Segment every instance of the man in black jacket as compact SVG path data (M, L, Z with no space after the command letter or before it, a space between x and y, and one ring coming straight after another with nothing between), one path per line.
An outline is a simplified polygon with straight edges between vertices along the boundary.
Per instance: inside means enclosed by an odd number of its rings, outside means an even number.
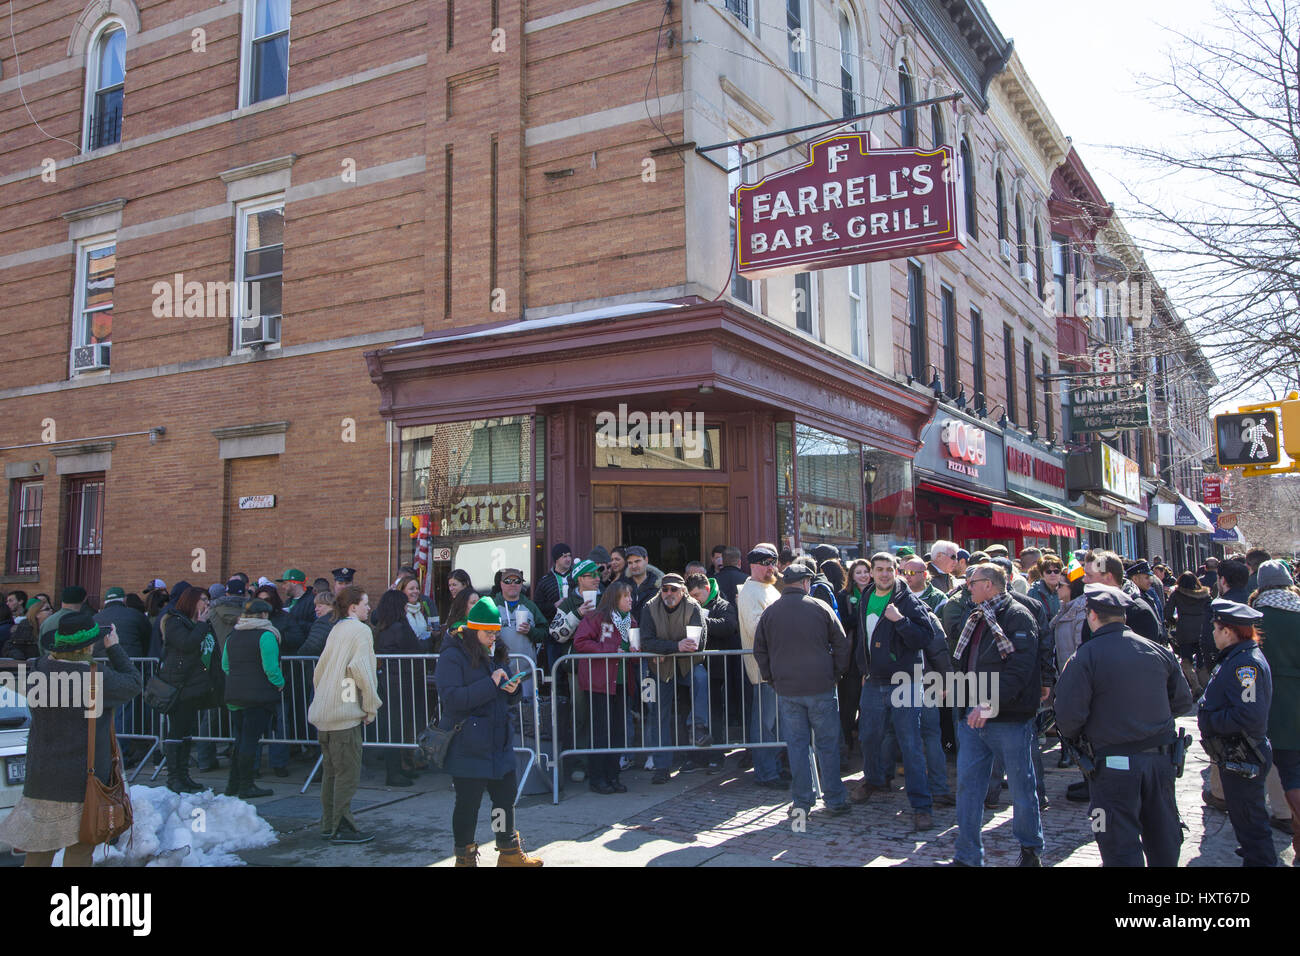
M741 567L742 554L739 548L729 545L724 551L722 557L723 564L714 577L718 585L718 591L730 604L735 605L739 588L743 586L748 577Z
M100 625L103 634L107 634L111 626L116 628L120 645L130 658L147 657L151 633L150 623L143 613L126 605L124 588L111 586L105 593L105 605L95 616L96 623ZM98 642L95 649L98 656L102 650L102 642Z
M867 799L872 791L886 792L883 745L886 717L891 721L903 758L908 798L914 812L914 826L917 831L931 829L933 801L928 784L921 723L922 687L916 676L923 672L923 652L933 639L929 610L896 575L896 558L882 551L871 558L873 589L859 600L858 664L863 680L860 700L859 735L864 764L864 777L852 796L858 803Z
M983 866L982 823L984 798L995 756L1000 754L1007 772L1014 808L1013 833L1022 847L1018 865L1039 866L1044 841L1033 765L1034 721L1042 694L1036 628L1032 613L1007 593L1007 579L1002 569L992 564L972 565L965 577L975 606L963 627L954 656L958 679L954 686L958 740L957 814L959 829L954 864L965 866Z
M549 625L555 614L556 606L573 586L569 573L574 561L570 547L566 544L558 543L551 548L552 562L551 570L536 584L533 600L545 619L545 623Z
M824 801L831 814L838 815L851 811L840 773L839 746L840 733L838 709L835 696L836 678L848 665L851 646L836 614L808 593L813 572L796 562L790 565L782 575L782 596L762 612L755 635L754 659L764 680L772 683L779 700L779 719L793 777L791 817L798 823L805 822L814 800L810 749L815 741Z
M1127 580L1122 559L1115 552L1095 551L1086 555L1084 563L1086 584L1104 584L1124 590L1134 598L1140 598L1136 588ZM1162 626L1146 601L1138 599L1132 601L1126 609L1126 626L1139 635L1157 643L1163 643ZM1082 634L1082 643L1086 643L1092 636L1090 628L1085 623Z
M686 576L688 594L705 609L710 650L739 650L741 646L737 608L719 593L718 581L699 572ZM712 698L715 711L730 708L730 714L724 714L728 723L740 723L743 715L740 655L729 655L721 658L705 658L713 694ZM709 772L721 771L723 753L710 751Z

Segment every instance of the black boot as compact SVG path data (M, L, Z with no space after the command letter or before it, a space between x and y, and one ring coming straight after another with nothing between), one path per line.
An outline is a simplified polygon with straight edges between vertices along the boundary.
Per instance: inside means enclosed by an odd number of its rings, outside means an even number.
M201 792L207 788L193 780L189 773L190 760L192 747L192 741L187 739L179 743L180 763L181 773L188 788L187 792Z
M224 795L229 796L238 796L241 783L237 760L233 755L230 760L229 775L227 784L224 791Z
M241 799L252 799L274 795L274 790L258 787L253 781L253 756L246 754L237 754L235 758L238 765L240 777L240 785L238 795Z
M203 788L199 786L193 781L189 779L186 764L188 760L188 749L180 742L166 742L164 746L167 774L167 788L176 793L190 793L201 792Z

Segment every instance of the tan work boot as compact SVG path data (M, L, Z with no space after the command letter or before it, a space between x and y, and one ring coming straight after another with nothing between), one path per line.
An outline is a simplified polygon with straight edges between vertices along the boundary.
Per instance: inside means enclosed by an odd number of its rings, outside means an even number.
M528 856L523 847L519 832L515 831L505 845L497 844L498 858L497 867L540 867L545 864L541 859Z
M479 851L479 847L477 843L472 843L465 846L456 846L455 849L456 858L455 867L477 867Z

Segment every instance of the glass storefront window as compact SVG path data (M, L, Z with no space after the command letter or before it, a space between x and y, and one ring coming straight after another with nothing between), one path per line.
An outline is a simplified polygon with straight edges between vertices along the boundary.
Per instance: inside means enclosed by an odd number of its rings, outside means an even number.
M860 443L802 425L795 424L796 450L795 475L798 493L800 546L807 553L818 544L830 544L844 551L861 548L863 481Z
M593 461L595 468L666 470L720 470L721 429L719 425L705 425L701 413L628 411L626 405L620 405L618 412L601 412L596 416L594 425L595 447Z
M428 528L431 560L450 553L450 560L432 560L433 580L430 590L445 604L447 576L452 569L465 570L480 593L489 592L496 572L505 567L518 567L528 573L532 567L532 535L541 510L531 499L533 466L541 469L540 458L533 458L533 416L511 417L403 428L401 433L399 495L399 564L417 563L422 530ZM544 444L539 439L537 455L542 455Z
M917 547L912 460L868 446L863 448L863 466L864 478L874 477L874 481L864 481L867 541L864 557L880 551L890 551L902 545Z

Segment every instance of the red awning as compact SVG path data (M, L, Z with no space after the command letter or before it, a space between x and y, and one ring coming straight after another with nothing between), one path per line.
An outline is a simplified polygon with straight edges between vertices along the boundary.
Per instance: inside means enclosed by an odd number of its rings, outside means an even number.
M986 506L990 506L994 503L986 499L955 491L943 486L924 481L919 483L917 487L919 491L943 495L966 501L972 502Z
M1047 512L1015 508L994 504L992 508L991 523L994 527L1018 531L1040 537L1045 537L1055 535L1072 539L1077 538L1077 529Z

